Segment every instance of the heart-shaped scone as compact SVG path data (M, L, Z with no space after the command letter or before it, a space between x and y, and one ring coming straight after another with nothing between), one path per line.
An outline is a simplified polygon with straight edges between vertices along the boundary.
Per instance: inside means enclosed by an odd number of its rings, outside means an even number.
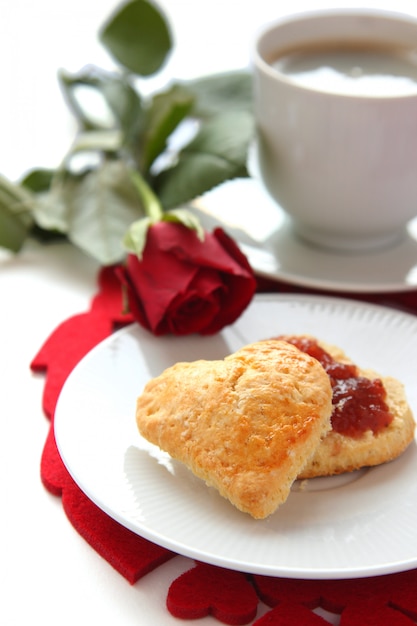
M186 362L177 363L149 382L137 402L136 421L142 436L190 468L193 473L215 488L239 509L259 519L269 516L287 499L292 484L312 456L320 441L330 429L330 417L332 410L332 389L326 372L318 361L285 341L267 340L250 344L222 360Z

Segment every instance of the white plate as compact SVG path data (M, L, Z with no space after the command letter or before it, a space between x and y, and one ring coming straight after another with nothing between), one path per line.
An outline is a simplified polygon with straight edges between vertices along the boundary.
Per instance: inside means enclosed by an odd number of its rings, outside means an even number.
M375 368L382 373L396 376L404 382L410 402L417 414L417 318L390 309L333 298L273 295L257 297L235 324L215 336L203 338L198 336L156 338L136 325L121 330L93 349L72 372L63 388L56 410L55 431L58 447L64 462L76 482L93 501L112 517L139 535L183 555L217 565L253 573L300 578L339 578L367 576L409 569L417 566L417 450L414 442L403 455L392 463L340 477L310 480L302 491L296 484L287 501L269 519L258 521L239 511L179 464L140 437L135 427L135 402L146 381L176 361L222 357L249 342L281 333L310 333L342 347L361 366Z
M390 248L366 253L337 253L309 245L295 235L281 208L273 201L256 178L250 178L230 181L209 192L195 204L202 212L204 223L209 227L221 224L238 242L255 272L259 275L297 285L330 291L379 293L409 291L417 288L417 219L412 221L403 240Z

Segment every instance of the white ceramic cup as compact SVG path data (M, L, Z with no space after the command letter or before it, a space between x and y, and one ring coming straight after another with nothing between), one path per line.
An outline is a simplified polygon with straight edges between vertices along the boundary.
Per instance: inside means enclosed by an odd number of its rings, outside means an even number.
M295 231L303 238L318 245L341 250L356 250L373 249L393 244L401 238L409 221L417 215L417 83L415 93L374 95L350 95L326 92L319 86L306 86L274 67L274 61L288 52L342 44L359 49L368 45L395 53L417 49L417 19L384 12L367 10L331 10L296 15L282 20L269 27L258 37L253 59L255 112L257 128L257 166L265 186L292 221Z

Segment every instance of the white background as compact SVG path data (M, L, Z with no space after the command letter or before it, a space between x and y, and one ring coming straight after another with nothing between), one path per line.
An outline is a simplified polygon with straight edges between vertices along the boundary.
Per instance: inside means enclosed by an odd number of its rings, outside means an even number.
M17 257L0 250L0 416L2 432L0 439L1 504L0 561L1 582L0 622L3 626L98 624L102 626L168 626L182 623L167 614L164 603L169 584L178 574L192 566L192 561L179 557L131 586L91 549L73 529L63 513L60 500L46 492L39 479L39 462L49 425L41 410L43 378L30 374L29 363L48 335L63 319L86 309L95 290L96 264L64 246L53 246L45 250L31 244ZM97 39L97 31L117 4L111 0L74 0L65 3L54 0L0 0L0 172L15 181L32 167L56 167L70 144L74 130L71 117L60 93L56 77L59 67L74 73L89 62L111 70L112 63ZM308 1L246 0L165 0L159 4L167 11L175 41L175 49L161 77L153 86L172 78L187 78L213 72L249 66L253 38L263 24L284 14L313 8ZM417 3L413 0L378 0L365 5L417 15ZM316 2L313 7L364 6L361 2ZM204 618L199 624L217 624L212 618Z

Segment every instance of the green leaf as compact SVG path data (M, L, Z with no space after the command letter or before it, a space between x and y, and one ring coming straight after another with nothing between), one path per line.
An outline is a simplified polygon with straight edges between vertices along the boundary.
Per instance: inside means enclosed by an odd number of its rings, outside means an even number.
M145 173L148 172L152 164L156 159L166 148L168 138L190 111L194 102L194 97L180 86L174 84L169 90L155 95L152 99L151 104L149 108L144 126L144 132L140 142L139 169Z
M143 210L140 204L140 200L131 181L128 168L121 162L114 161L106 164L84 177L79 187L73 208L68 236L71 241L104 265L109 265L123 260L125 253L123 245L123 237L129 225L143 215Z
M22 179L20 184L25 188L35 193L46 191L48 190L51 184L53 178L55 174L55 170L45 169L33 169Z
M104 265L108 265L122 261L125 255L123 238L131 223L145 214L137 191L131 180L131 171L121 160L117 161L106 161L99 167L81 176L66 175L52 186L51 192L40 198L35 213L37 222L42 228L59 230L67 234L68 240Z
M14 252L18 252L21 248L28 235L29 229L28 224L22 221L20 217L7 209L0 201L0 247L8 249Z
M121 149L123 140L122 133L116 129L114 130L92 130L79 133L76 138L71 149L71 154L84 151L92 151L117 152Z
M32 207L33 195L19 184L13 183L0 174L0 202L11 212L22 215L23 218L28 215Z
M102 92L100 83L96 77L89 72L76 75L72 75L61 69L58 74L59 83L67 104L75 117L81 129L86 131L110 128L115 125L115 120L110 107Z
M141 96L129 82L127 77L123 74L115 76L108 76L97 83L100 89L118 123L118 125L127 139L132 135L134 135L141 122L143 115L143 106Z
M142 104L140 95L130 83L125 75L106 72L94 67L76 75L71 75L63 71L59 73L60 84L69 106L76 117L82 129L89 130L112 129L116 126L127 136L134 132L140 118L142 110Z
M123 239L123 243L127 251L137 255L139 259L141 259L146 243L147 234L149 227L155 222L149 217L145 217L131 224Z
M220 112L224 112L230 110L240 110L252 111L253 105L253 97L252 76L248 71L241 71L227 72L183 82L181 84L185 89L195 96L195 105L193 109L193 114L198 117L206 118Z
M65 206L62 204L59 192L55 190L60 187L62 178L67 172L60 170L37 169L29 172L21 182L22 186L30 190L34 193L33 215L34 219L34 225L31 230L31 236L43 243L58 239L65 237L67 226L65 218Z
M101 42L117 62L135 74L142 76L149 76L157 72L162 66L172 46L171 35L166 19L156 5L146 0L131 0L119 9L104 26L99 35Z
M33 212L36 224L40 228L49 231L54 231L64 234L68 233L70 226L71 207L73 199L76 195L82 177L73 175L68 172L62 171L51 182L50 190L37 195Z
M246 168L248 148L253 136L254 125L253 118L247 111L228 111L214 117L203 124L198 134L193 141L180 152L177 164L173 167L161 173L155 180L154 187L162 204L165 209L177 207L190 201L223 182L236 177L243 177L248 175Z
M19 185L14 184L4 177L0 176L0 246L8 249L14 252L18 252L21 248L32 226L33 222L31 211L33 204L33 199L31 194Z

